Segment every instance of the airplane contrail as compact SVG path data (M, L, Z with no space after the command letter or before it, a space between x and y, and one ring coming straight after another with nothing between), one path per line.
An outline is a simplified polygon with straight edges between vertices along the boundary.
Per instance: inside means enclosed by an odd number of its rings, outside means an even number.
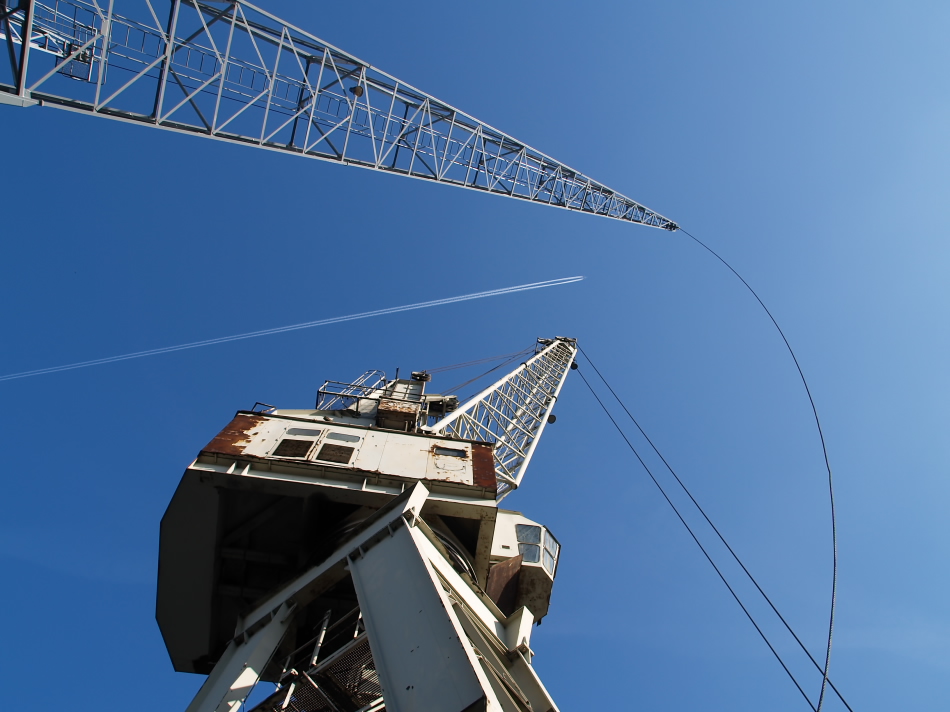
M583 280L584 276L574 276L445 298L342 316L333 317L302 323L165 347L86 361L5 375L0 377L0 382L134 359L263 336L361 319L438 306L460 302L515 293L525 291L569 284Z

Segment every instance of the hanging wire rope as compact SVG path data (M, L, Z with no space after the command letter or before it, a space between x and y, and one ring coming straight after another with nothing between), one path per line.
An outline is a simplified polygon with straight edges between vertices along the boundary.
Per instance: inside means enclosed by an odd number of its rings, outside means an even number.
M579 368L578 373L593 396L655 485L728 590L788 676L814 712L818 711L795 677L731 585L665 490L618 423Z
M741 275L721 256L706 244L680 226L680 230L717 259L736 276L755 298L772 322L782 339L796 367L810 404L819 436L827 477L830 506L832 545L832 579L830 608L826 650L822 676L822 682L816 712L821 712L828 684L836 608L838 559L837 554L837 538L835 504L832 470L825 440L815 402L800 364L784 332L771 312L757 293Z
M454 393L486 376L491 373L504 367L515 361L519 358L526 355L534 350L535 346L531 345L523 350L509 354L507 360L482 373L477 376L457 385L451 387L445 390L446 393Z
M501 359L505 359L523 354L525 350L494 356L482 358L474 360L431 369L424 369L424 373L434 374L490 362Z
M617 402L655 453L696 508L761 595L819 672L823 672L822 668L778 609L720 531L652 440L583 348L578 346L580 351ZM854 712L840 692L829 678L827 682L849 712Z

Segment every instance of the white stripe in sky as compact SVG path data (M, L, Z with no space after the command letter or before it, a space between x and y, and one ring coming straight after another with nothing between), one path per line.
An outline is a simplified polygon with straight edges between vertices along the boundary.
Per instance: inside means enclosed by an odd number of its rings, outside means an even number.
M329 325L338 323L420 309L549 287L565 285L583 280L582 275L480 292L342 316L333 317L291 325L165 347L70 364L16 373L0 376L0 382L134 359L235 341L297 330Z

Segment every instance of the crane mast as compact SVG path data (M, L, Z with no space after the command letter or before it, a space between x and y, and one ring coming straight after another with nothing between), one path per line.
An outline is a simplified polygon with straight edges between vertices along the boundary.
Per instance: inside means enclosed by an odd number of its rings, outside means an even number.
M548 612L561 545L547 528L498 502L520 484L578 350L574 338L539 339L533 355L491 386L462 404L456 396L425 392L431 376L423 371L389 381L382 371L369 371L351 383L327 381L319 388L314 409L284 409L260 403L236 415L187 468L163 518L160 537L157 618L175 670L209 675L186 712L235 712L244 705L255 712L354 712L423 710L429 712L558 710L532 666L531 630ZM274 684L269 694L246 700L260 681Z
M0 104L24 107L40 105L62 109L451 185L669 230L678 229L673 221L520 141L243 0L146 0L134 4L129 0L0 0Z

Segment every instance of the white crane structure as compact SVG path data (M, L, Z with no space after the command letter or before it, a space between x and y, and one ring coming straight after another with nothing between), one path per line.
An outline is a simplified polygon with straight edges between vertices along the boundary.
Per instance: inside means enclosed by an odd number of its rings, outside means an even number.
M532 667L531 628L547 614L561 546L546 527L498 504L520 486L578 350L574 338L539 339L533 356L464 404L454 395L426 394L427 372L401 380L370 370L351 383L325 382L312 409L285 410L269 406L239 412L187 468L161 522L157 619L175 670L209 675L187 712L237 712L260 681L277 685L251 712L551 712L558 709ZM454 186L671 231L680 229L675 222L540 151L244 0L0 0L0 106L25 108L42 106ZM837 578L835 554L827 651L823 670L820 712L828 680ZM717 253L693 238L732 271L765 309L799 365L777 322L750 285ZM800 691L807 696L756 623L752 622ZM714 525L716 533L762 595L766 596ZM832 516L834 540L834 507L830 465L825 451ZM706 555L748 617L753 619L708 554ZM823 443L817 411L799 367ZM693 504L700 506L671 469Z
M531 626L547 614L561 546L547 528L498 503L520 483L578 350L574 338L539 339L534 355L491 386L461 405L455 396L425 393L430 374L415 371L410 379L390 379L373 370L351 383L327 381L318 391L315 409L288 410L262 404L238 413L188 467L161 523L157 618L175 669L209 675L187 712L237 712L260 681L276 685L253 705L254 712L371 712L553 711L558 709L532 667Z
M42 105L447 184L669 230L678 229L673 221L516 139L243 0L0 0L0 104L24 107Z

